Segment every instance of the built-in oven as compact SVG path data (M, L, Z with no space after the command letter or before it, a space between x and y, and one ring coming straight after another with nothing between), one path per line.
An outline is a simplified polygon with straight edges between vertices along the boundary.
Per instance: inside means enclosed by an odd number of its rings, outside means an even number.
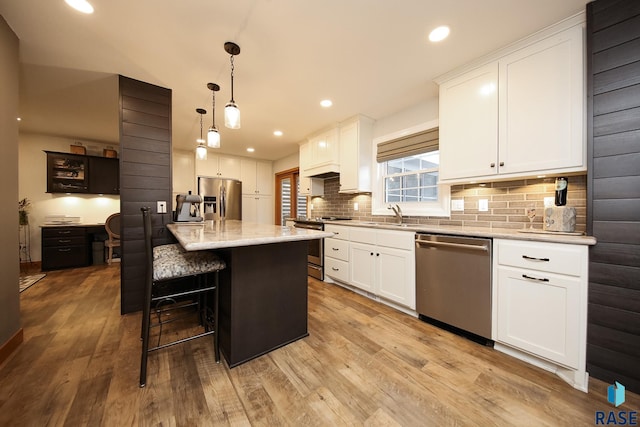
M308 240L308 275L323 281L324 278L324 239L314 239L312 240ZM324 229L324 224L322 221L300 220L295 220L294 227L299 228L323 231Z

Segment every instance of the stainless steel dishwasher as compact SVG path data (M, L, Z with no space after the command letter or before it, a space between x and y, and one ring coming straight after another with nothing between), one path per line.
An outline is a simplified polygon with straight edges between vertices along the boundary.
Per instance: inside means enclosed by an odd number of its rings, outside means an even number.
M472 339L484 338L484 344L492 344L491 339L491 264L491 239L417 233L415 238L416 276L416 309L422 320L434 320L473 334Z

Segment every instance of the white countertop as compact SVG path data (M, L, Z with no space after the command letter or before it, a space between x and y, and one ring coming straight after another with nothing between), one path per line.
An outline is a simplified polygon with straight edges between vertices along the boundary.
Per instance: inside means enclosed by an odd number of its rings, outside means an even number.
M333 236L332 232L327 232L275 225L266 225L235 220L217 221L210 220L197 223L190 223L180 222L166 225L167 227L187 251L226 248L286 242L318 239Z
M499 228L452 226L448 226L416 224L406 224L382 223L351 220L341 221L337 220L324 223L326 225L336 225L351 226L414 232L447 234L476 237L501 238L505 239L535 241L585 245L596 245L596 238L592 236L564 234L560 232L546 232L542 230L534 230L535 232L527 230L518 230Z

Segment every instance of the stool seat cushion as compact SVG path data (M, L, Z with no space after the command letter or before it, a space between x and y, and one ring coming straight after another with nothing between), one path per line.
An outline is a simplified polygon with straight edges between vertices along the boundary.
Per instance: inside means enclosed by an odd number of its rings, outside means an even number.
M153 261L153 281L167 280L194 275L209 273L218 271L224 269L226 266L225 262L217 255L206 251L186 252L163 256Z
M154 261L160 258L167 256L172 256L186 253L186 250L179 244L167 244L163 245L157 246L153 248L153 257Z

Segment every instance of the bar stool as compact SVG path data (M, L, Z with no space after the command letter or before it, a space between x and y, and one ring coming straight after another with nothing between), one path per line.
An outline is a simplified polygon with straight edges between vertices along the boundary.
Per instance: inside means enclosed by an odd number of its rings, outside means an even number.
M146 265L144 301L141 333L142 347L140 374L140 388L146 385L148 353L209 335L213 335L215 360L219 364L220 356L218 341L218 303L219 271L226 267L225 262L215 254L207 251L186 252L178 243L153 247L150 207L142 207L145 248L145 261ZM204 332L160 345L160 337L157 346L149 347L149 334L152 326L160 326L160 335L163 325L174 320L162 320L161 315L168 311L194 306L198 309L200 323L204 328ZM196 283L195 287L185 287L180 284L171 288L170 281L192 277ZM158 315L158 321L153 323L151 319L152 310ZM185 304L175 303L185 299L192 301ZM168 308L163 304L167 302L172 303ZM213 275L213 285L209 282Z

